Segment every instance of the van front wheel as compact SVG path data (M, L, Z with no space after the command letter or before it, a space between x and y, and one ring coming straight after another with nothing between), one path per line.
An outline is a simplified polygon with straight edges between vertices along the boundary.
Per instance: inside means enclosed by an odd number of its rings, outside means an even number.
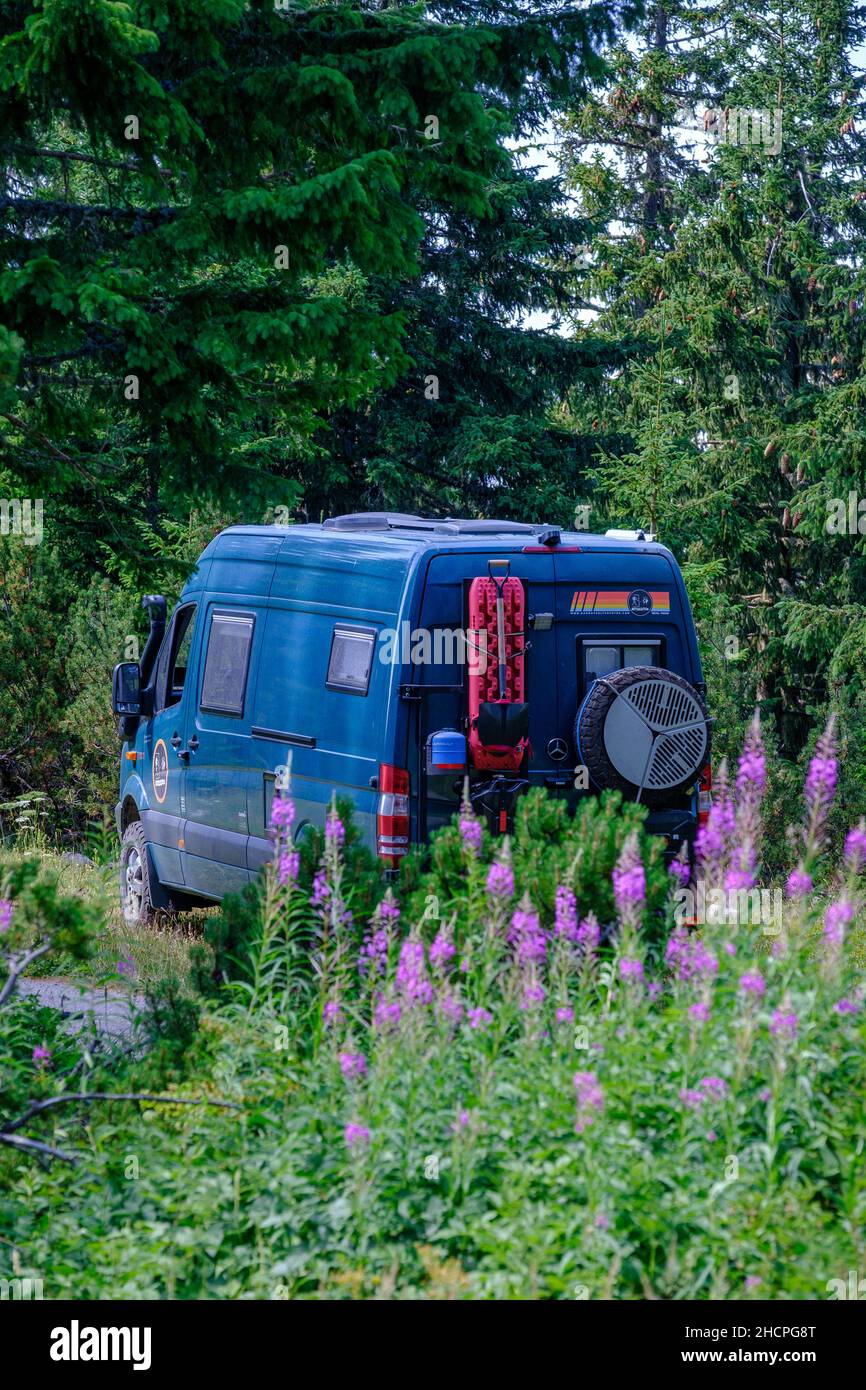
M157 917L146 842L141 822L134 821L127 827L122 838L120 862L120 890L121 904L124 920L129 925L153 925Z

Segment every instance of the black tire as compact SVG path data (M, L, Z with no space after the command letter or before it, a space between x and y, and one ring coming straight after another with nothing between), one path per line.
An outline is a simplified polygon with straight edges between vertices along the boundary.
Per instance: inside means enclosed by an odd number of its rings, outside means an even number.
M640 779L631 780L611 757L608 721L621 696L638 684L652 682L645 690L657 692L670 711L686 711L697 727L673 738L665 732L663 718L651 740L651 769L663 786L644 785L640 798L643 803L655 807L664 806L693 786L710 756L710 727L704 699L692 685L676 674L661 668L643 666L623 669L596 681L578 712L575 725L575 742L593 783L600 789L619 789L627 799L637 799ZM643 764L643 754L637 757L637 748L624 748L622 762L634 761L636 765Z
M161 886L152 882L147 844L141 822L133 821L127 827L122 837L119 876L121 908L126 925L152 926L160 914L173 909L164 905L167 896Z

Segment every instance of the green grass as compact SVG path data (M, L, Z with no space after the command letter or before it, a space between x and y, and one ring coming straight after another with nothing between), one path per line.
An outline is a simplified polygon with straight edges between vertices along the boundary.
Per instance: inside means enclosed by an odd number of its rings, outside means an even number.
M86 960L76 960L59 952L52 952L40 959L27 973L32 976L70 979L77 983L114 981L121 989L127 979L118 972L118 962L131 959L135 967L137 989L147 988L171 977L186 987L190 974L189 948L201 939L207 910L182 914L173 921L167 918L153 928L131 926L124 921L120 907L117 867L106 864L85 864L64 858L62 853L45 845L39 849L5 850L0 857L0 871L25 858L37 857L45 874L55 877L62 894L96 902L102 908L104 927L95 938L93 954Z

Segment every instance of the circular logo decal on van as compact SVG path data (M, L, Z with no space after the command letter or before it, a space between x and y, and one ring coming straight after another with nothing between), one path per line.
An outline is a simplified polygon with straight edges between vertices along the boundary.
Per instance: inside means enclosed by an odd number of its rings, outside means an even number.
M159 739L154 748L152 760L152 779L154 794L159 803L164 803L167 794L168 780L168 759L166 746L163 740Z
M627 603L629 613L637 615L644 615L652 612L653 604L651 596L645 589L637 589L629 593Z

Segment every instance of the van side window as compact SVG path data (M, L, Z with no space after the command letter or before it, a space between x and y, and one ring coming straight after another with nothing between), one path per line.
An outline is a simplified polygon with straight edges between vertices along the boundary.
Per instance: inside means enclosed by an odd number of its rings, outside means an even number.
M334 628L326 680L327 688L349 692L365 696L368 692L376 635L375 629L357 628L339 624Z
M235 715L243 715L251 645L255 620L254 615L220 611L213 611L207 645L207 654L201 696L201 709Z
M196 605L192 604L178 611L175 615L161 647L157 663L154 684L154 713L169 707L181 701L186 677L194 627Z

